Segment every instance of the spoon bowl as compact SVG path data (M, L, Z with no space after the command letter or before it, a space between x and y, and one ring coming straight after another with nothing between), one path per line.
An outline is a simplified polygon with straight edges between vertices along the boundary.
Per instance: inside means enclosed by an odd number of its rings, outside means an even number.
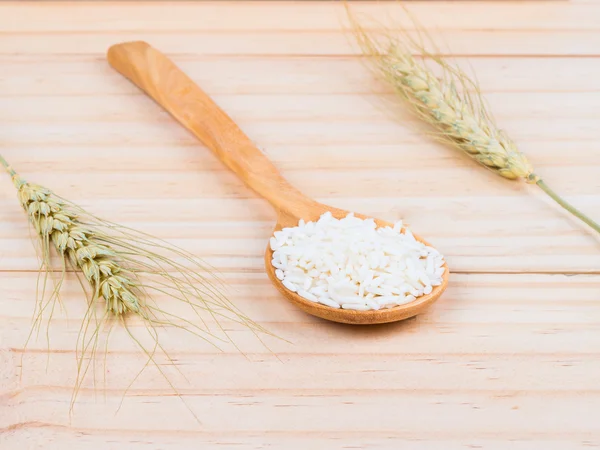
M413 317L423 312L439 298L448 286L449 272L446 262L444 266L445 269L441 285L434 287L430 294L421 296L412 302L385 309L361 311L338 308L334 308L307 300L298 294L287 289L276 276L275 272L276 268L271 263L273 256L273 251L268 244L265 253L265 266L267 274L275 287L291 302L296 306L307 313L328 320L336 322L357 325L380 324L399 321ZM274 231L278 231L284 228L297 226L301 218L307 222L318 220L322 214L329 211L335 218L342 219L350 212L316 203L312 207L312 213L299 217L294 217L288 214L280 213ZM375 218L374 220L378 227L394 227L391 223ZM416 240L428 246L431 244L414 234ZM361 219L366 219L370 217L357 213L353 215Z
M329 211L336 218L341 219L350 212L321 204L305 196L286 181L279 173L275 167L223 110L167 57L144 42L138 41L114 45L108 51L107 57L111 66L145 92L210 149L251 188L271 203L279 214L274 231L297 226L300 219L316 222L322 214ZM335 322L364 325L394 322L412 317L421 313L439 298L448 286L449 268L444 264L445 270L441 285L435 287L430 294L421 296L409 303L385 309L361 311L334 308L310 301L287 289L275 275L275 268L271 263L273 253L268 245L265 254L265 267L270 280L285 297L305 312ZM392 226L392 224L375 218L377 226ZM414 234L415 239L429 246L422 238ZM356 217L365 219L369 217L355 213Z

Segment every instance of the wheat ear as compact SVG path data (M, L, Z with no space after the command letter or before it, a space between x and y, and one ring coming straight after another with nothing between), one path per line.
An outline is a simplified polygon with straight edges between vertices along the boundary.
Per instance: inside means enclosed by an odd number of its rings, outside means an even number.
M258 333L273 334L251 320L235 307L223 294L221 282L208 267L186 251L143 233L98 218L46 188L23 180L0 154L0 163L10 175L18 193L18 198L41 243L42 271L45 275L34 313L34 322L27 342L35 329L39 330L44 312L49 310L51 319L56 303L60 301L60 288L68 265L82 273L92 293L88 297L88 308L81 326L76 346L78 368L76 384L71 404L72 408L83 379L94 362L100 332L106 324L112 325L115 318L123 325L130 336L148 358L148 363L153 363L174 390L162 367L155 360L156 351L160 351L173 363L160 343L155 328L167 325L175 326L203 339L216 346L215 341L234 343L219 321L225 319L244 325L258 337ZM62 262L62 276L58 281L49 299L45 299L47 274L52 273L50 248L53 247ZM165 310L153 301L153 294L165 294L189 307L189 313L176 315ZM149 347L127 326L126 317L130 314L141 318L152 343ZM223 336L216 335L201 317L200 312L207 312L216 323ZM203 326L193 323L188 317L199 316ZM181 263L176 259L183 259L188 266ZM91 356L84 365L85 355Z
M403 30L399 31L396 38L390 30L383 34L383 40L379 39L365 29L351 13L346 3L354 34L362 51L369 59L378 76L387 82L410 107L417 116L433 128L435 137L459 149L485 167L505 178L512 180L521 180L539 187L562 207L596 231L600 233L600 225L564 200L555 192L536 174L527 158L507 135L496 124L482 96L478 85L459 68L426 50L423 44L413 39ZM424 57L439 69L442 75L438 78L424 62ZM420 55L419 60L413 56L413 52Z
M41 237L43 242L51 242L60 256L67 258L73 266L79 268L90 285L94 296L102 296L106 304L106 311L114 315L119 316L127 312L139 313L141 307L138 297L133 290L138 288L132 277L120 265L116 252L106 245L96 240L93 231L79 223L77 215L66 207L65 203L55 197L51 191L40 186L24 182L19 176L15 174L13 181L18 191L18 197L21 205L26 212L35 231Z

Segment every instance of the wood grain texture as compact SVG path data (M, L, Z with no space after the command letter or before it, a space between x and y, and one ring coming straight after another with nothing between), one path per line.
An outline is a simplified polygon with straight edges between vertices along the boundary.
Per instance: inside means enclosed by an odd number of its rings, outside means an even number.
M57 314L50 329L50 355L43 334L24 349L34 302L37 262L25 219L7 177L0 176L0 323L0 449L9 449L299 449L371 448L376 449L453 450L475 448L498 450L580 450L599 447L600 241L534 189L497 178L454 151L430 142L410 116L386 103L390 90L372 80L348 37L339 30L345 13L335 2L4 2L0 4L0 151L26 178L50 187L96 213L177 243L220 268L231 288L231 299L254 319L292 342L269 340L271 353L239 325L226 324L245 356L229 345L222 352L170 329L164 331L164 342L187 381L170 366L169 372L202 422L198 425L156 370L149 367L131 388L115 416L123 391L146 361L120 329L111 336L105 380L87 378L72 418L67 409L76 373L74 345L84 308L77 281L71 273L64 288L65 313ZM111 44L140 38L159 48L214 98L295 187L320 202L393 221L402 218L446 255L454 276L444 296L426 314L402 323L358 329L314 319L285 301L268 280L261 257L277 214L166 114L109 66L104 55ZM499 123L508 131L545 179L590 216L600 219L600 141L598 103L600 99L600 3L592 1L456 2L410 2L410 9L445 42L444 53L456 55L458 63L475 71ZM357 2L356 9L383 19L399 16L392 3Z

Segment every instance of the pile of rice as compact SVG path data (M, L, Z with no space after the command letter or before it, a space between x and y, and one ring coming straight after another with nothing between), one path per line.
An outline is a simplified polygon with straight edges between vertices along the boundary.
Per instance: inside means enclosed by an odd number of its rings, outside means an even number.
M404 229L401 221L390 227L378 228L373 219L362 220L351 213L344 218L336 219L328 212L320 217L318 221L305 223L302 219L297 226L276 231L270 241L270 246L273 251L272 265L276 268L276 276L286 288L308 300L332 307L364 311L393 307L411 302L423 295L431 294L433 287L441 285L445 269L443 256L435 249L417 241L408 229Z

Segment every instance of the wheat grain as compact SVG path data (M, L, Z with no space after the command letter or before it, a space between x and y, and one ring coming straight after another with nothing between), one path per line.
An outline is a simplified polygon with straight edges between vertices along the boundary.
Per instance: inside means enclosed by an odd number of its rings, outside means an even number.
M63 258L68 258L72 265L80 269L97 297L100 293L106 303L106 310L112 314L119 315L129 312L140 312L140 303L137 295L133 291L136 287L136 283L123 269L119 263L117 253L108 246L96 241L93 231L79 223L77 216L64 202L56 198L51 191L38 185L26 183L19 176L15 175L13 181L18 191L18 198L37 234L41 237L42 241L52 242L59 255Z

